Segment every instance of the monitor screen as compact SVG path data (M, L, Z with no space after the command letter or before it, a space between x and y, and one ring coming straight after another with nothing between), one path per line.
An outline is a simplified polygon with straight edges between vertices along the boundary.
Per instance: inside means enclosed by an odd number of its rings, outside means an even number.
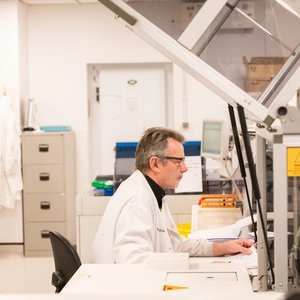
M230 133L229 124L228 120L203 120L203 128L201 146L201 156L205 157L209 157L217 159L222 159L226 158L228 154L229 138Z

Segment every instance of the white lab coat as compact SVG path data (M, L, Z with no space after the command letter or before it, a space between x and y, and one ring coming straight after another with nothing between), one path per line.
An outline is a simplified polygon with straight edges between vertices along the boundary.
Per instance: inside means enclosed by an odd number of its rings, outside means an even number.
M165 199L163 199L162 210L159 209L155 196L152 190L144 176L140 171L135 171L129 178L120 185L118 189L109 202L106 209L92 246L90 261L92 263L146 263L153 252L189 252L190 256L212 256L212 243L205 240L189 240L178 234L177 229L169 210Z
M21 170L21 131L10 104L8 97L5 96L0 99L0 206L8 208L14 208L15 200L21 200L21 193L23 186Z

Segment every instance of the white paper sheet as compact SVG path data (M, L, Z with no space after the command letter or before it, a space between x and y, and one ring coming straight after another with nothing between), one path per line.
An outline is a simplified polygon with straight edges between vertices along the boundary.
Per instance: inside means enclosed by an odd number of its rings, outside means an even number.
M198 230L193 233L189 234L189 238L194 239L204 238L209 240L222 239L234 239L238 238L240 232L240 228L235 224L233 224L221 228L215 229Z
M201 157L199 156L186 156L185 163L188 168L188 171L183 174L183 177L180 182L178 188L174 190L176 193L193 192L200 192L203 190L202 181L202 172Z
M204 238L213 241L217 239L235 239L239 237L243 229L252 224L252 222L251 217L246 217L235 222L234 224L215 229L198 230L190 234L189 233L189 238L195 239ZM253 215L254 221L258 220L257 219L257 215Z

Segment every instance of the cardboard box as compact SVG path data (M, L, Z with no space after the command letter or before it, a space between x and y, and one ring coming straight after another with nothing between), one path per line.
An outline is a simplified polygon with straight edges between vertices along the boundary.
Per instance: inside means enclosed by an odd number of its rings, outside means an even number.
M271 81L272 80L261 80L254 78L248 78L247 81L246 88L246 92L263 92L267 87Z
M278 73L287 59L288 58L282 57L252 57L249 63L245 57L244 60L245 65L246 63L247 71L247 77L252 79L263 80L263 81L270 80Z
M270 82L276 75L280 70L288 58L284 57L252 57L249 63L245 57L243 59L245 65L247 69L246 88L246 92L262 92L266 89Z
M274 65L270 64L262 65L250 64L248 67L248 78L250 78L262 80L270 80L275 77L275 76L279 71L281 69L282 65Z

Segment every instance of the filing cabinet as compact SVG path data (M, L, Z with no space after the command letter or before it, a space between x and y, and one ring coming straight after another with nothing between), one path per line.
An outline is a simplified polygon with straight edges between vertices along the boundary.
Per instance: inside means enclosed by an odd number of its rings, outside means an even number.
M65 236L74 244L76 240L75 208L76 188L75 146L75 134L72 130L67 132L27 132L22 134L22 158L23 180L24 187L23 191L24 207L24 251L26 256L52 256L52 250L49 235L50 230L58 231Z

